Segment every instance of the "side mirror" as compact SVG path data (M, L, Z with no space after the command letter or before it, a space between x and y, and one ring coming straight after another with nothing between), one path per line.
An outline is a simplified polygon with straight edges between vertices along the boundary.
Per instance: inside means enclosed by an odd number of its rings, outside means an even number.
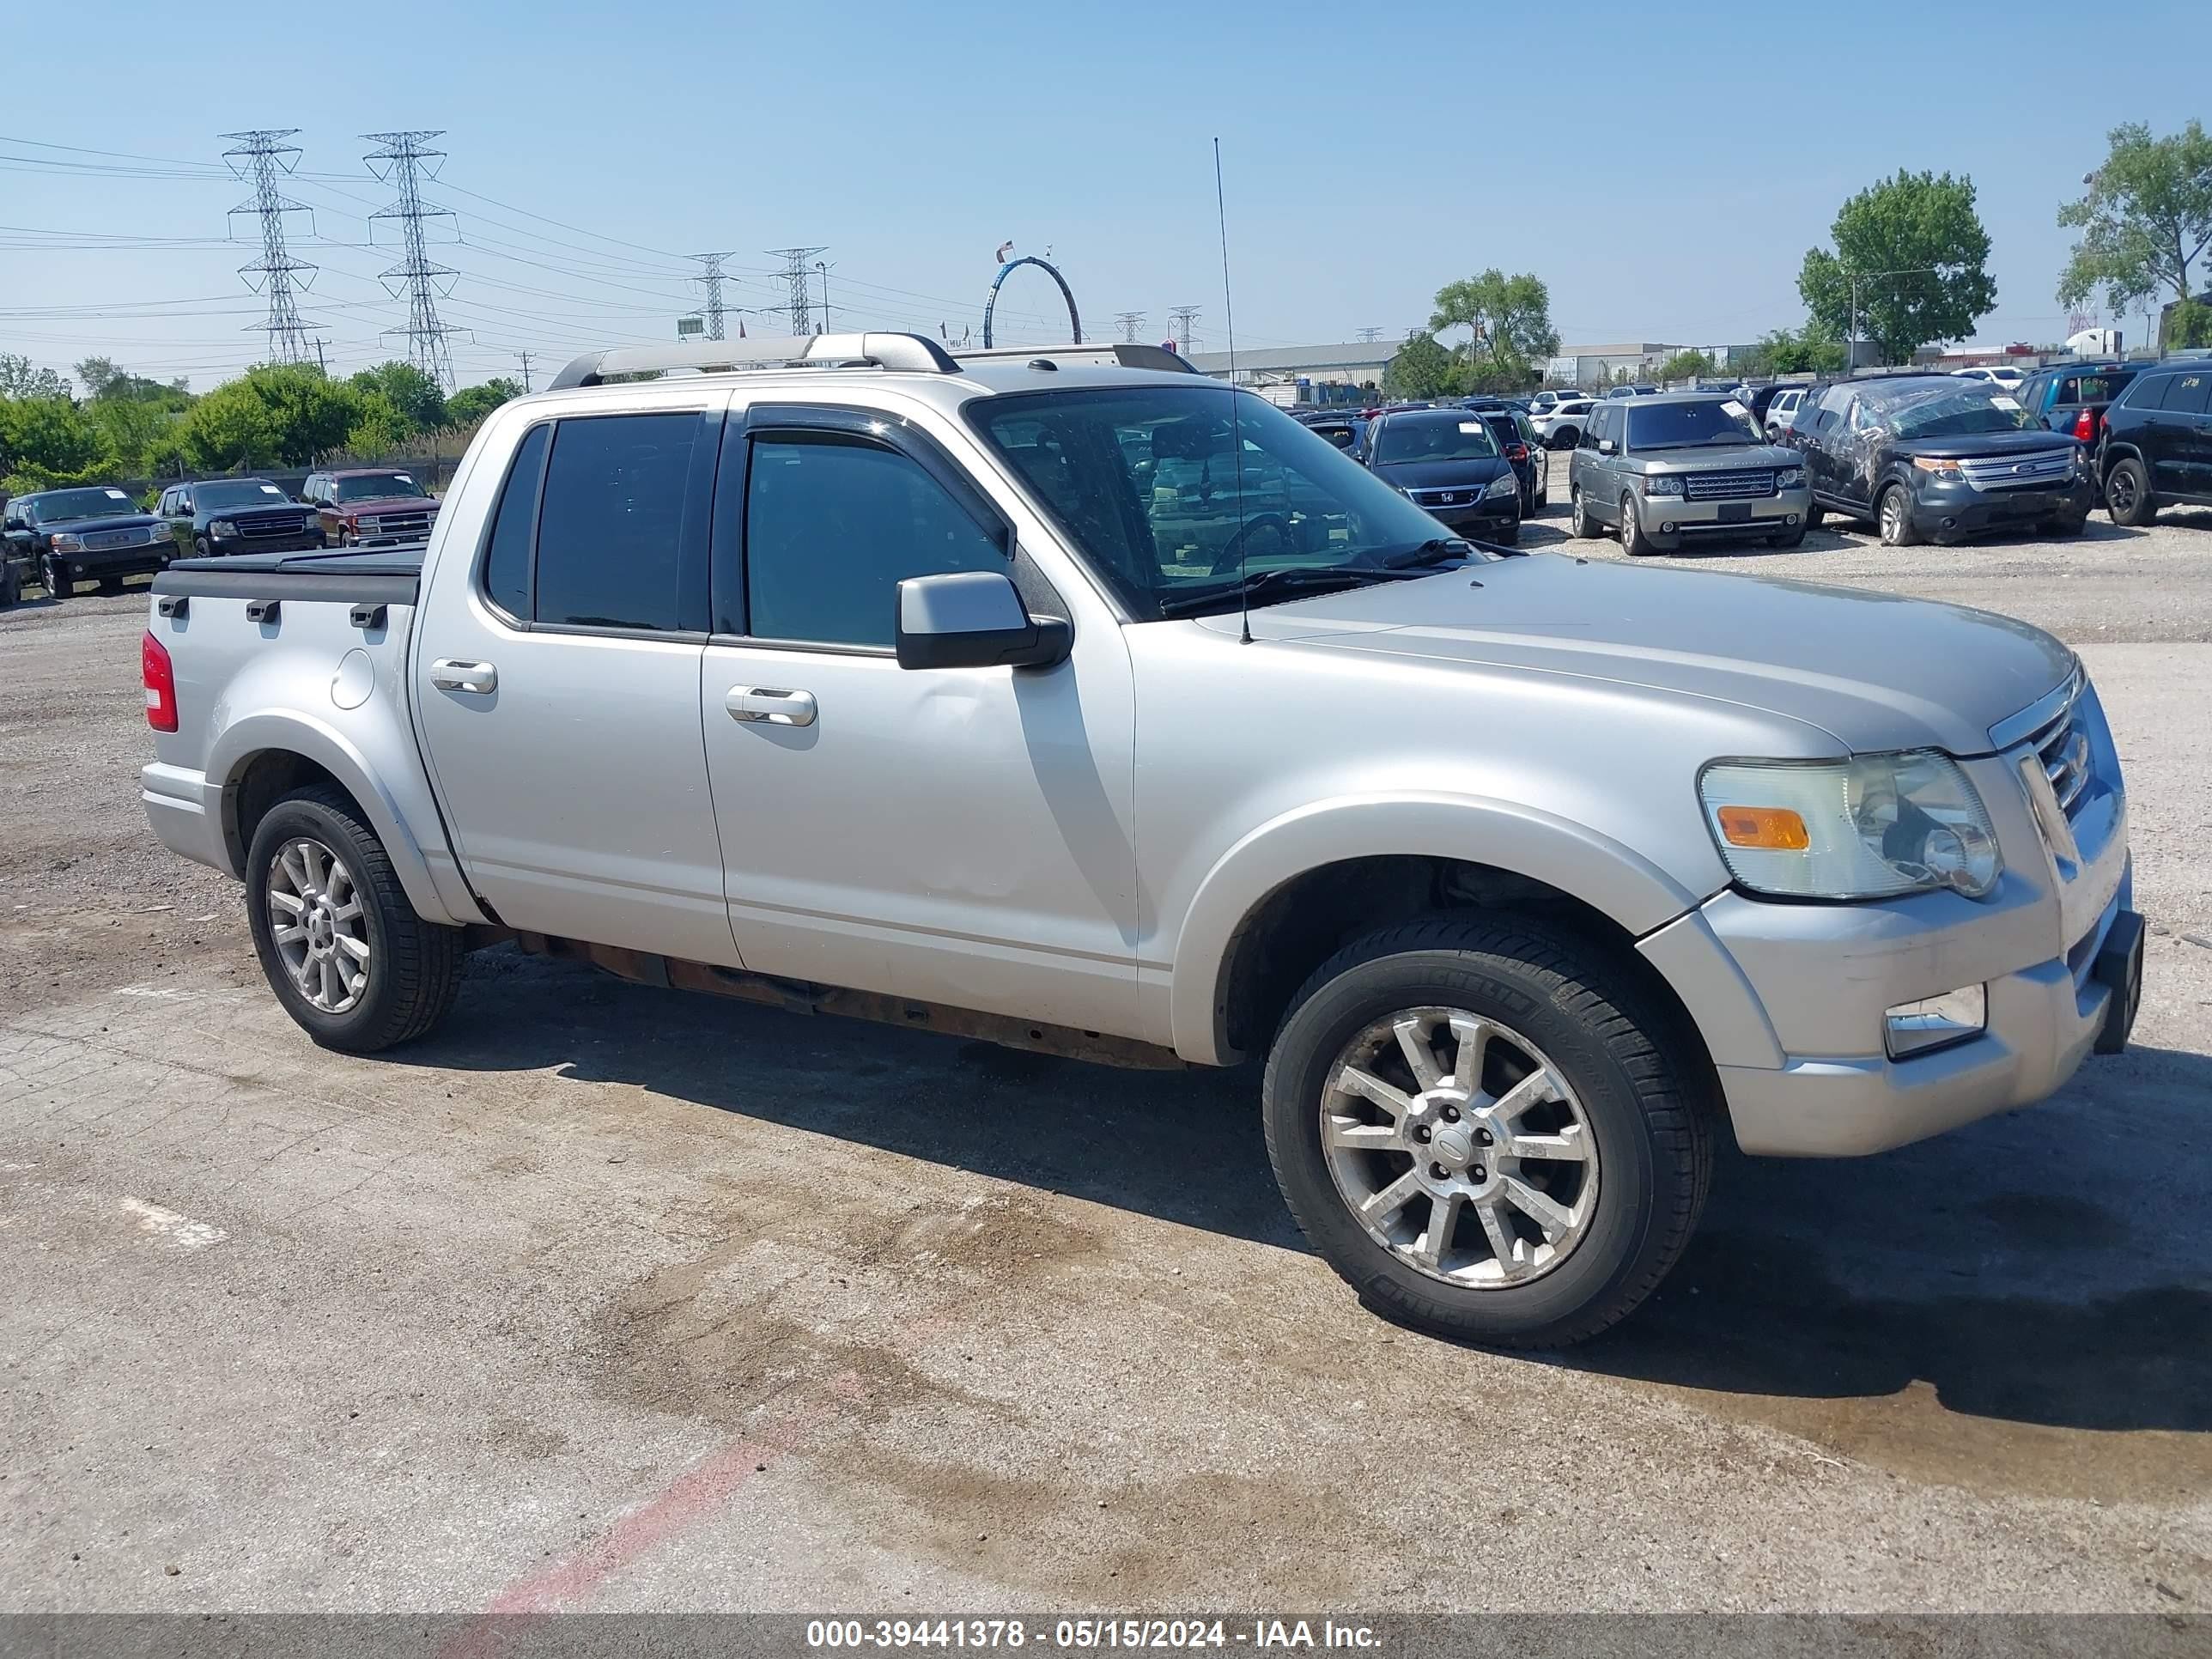
M1614 453L1616 449L1615 441L1608 438L1600 440L1595 447L1600 453L1609 455Z
M896 586L896 660L903 669L1007 666L1032 667L1052 665L1066 659L1072 647L1072 627L1064 620L1029 614L1010 576L988 571L937 574L902 580Z

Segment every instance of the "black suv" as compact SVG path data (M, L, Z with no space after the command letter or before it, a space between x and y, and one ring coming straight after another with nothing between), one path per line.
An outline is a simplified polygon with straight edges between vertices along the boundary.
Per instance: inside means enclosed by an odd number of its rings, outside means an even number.
M0 520L0 529L12 559L29 561L55 600L68 598L76 580L96 580L104 592L118 591L125 574L161 570L173 551L169 529L162 521L136 508L125 491L110 487L84 487L35 492L9 499Z
M1469 410L1484 421L1518 479L1522 492L1522 516L1529 517L1549 504L1547 453L1526 412L1514 404L1502 402L1470 404Z
M2129 526L2148 525L2161 507L2172 504L2212 505L2212 361L2179 361L2146 365L2108 407L2097 467L2109 514L2115 523Z
M263 551L294 551L322 548L325 543L317 513L291 500L280 487L264 479L215 479L172 485L164 489L156 510L168 523L179 551L203 557Z
M1945 374L1905 374L1817 384L1810 389L1782 441L1806 454L1815 524L1824 512L1871 523L1886 545L1909 545L1924 539L1945 541L2030 524L2057 536L2079 534L2094 502L2094 485L2087 450L2069 436L2052 432L2002 388L1990 382Z
M1478 539L1509 544L1518 541L1521 525L1522 482L1480 415L1463 409L1389 410L1376 418L1367 433L1362 459L1379 479L1396 489L1454 532Z

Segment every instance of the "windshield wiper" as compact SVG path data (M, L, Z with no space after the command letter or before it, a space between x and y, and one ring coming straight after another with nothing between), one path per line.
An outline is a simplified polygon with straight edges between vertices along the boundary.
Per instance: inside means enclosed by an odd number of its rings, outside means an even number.
M1384 557L1380 562L1380 568L1396 571L1439 565L1465 559L1476 550L1472 544L1461 538L1433 538L1401 554Z
M1226 603L1270 603L1288 597L1364 586L1377 581L1401 580L1426 572L1413 567L1368 566L1282 567L1255 573L1242 580L1219 584L1159 599L1158 616L1165 619L1195 614Z

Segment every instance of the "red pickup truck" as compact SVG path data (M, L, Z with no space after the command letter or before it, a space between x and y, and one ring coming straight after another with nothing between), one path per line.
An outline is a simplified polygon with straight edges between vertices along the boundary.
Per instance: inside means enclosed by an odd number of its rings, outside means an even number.
M316 508L325 540L334 545L372 547L421 542L427 537L441 505L409 471L393 469L358 469L311 473L304 482L300 500Z

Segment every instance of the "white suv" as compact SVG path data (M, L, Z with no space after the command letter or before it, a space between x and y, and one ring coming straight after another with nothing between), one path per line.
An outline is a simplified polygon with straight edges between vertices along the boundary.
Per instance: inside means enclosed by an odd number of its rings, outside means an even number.
M2019 389L2026 377L2022 371L2015 368L2002 366L1976 366L1950 371L1954 377L1976 379L1992 383L2008 392Z

